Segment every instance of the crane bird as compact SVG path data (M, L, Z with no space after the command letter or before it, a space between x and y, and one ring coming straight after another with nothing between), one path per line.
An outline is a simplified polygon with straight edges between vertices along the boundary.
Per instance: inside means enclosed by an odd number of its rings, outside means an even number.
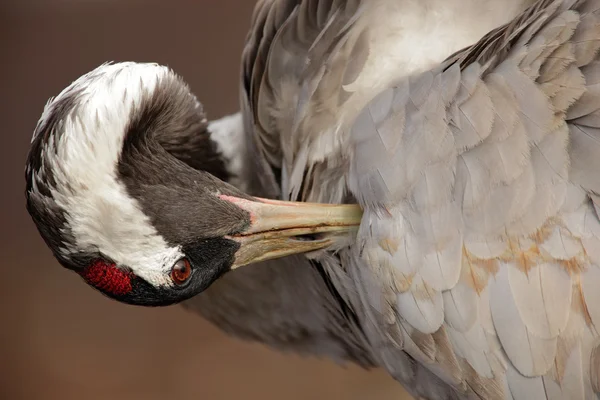
M592 399L600 394L600 150L600 0L264 0L257 3L241 60L241 112L210 123L185 82L166 66L137 63L105 64L76 80L47 104L34 133L26 168L27 209L56 259L103 293L123 303L152 306L180 303L198 312L229 334L284 350L385 369L416 397L431 399Z

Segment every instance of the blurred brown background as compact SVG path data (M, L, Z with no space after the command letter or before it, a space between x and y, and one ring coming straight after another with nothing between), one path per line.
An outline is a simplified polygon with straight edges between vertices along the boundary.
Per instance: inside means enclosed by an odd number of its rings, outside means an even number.
M40 238L24 207L24 162L32 132L48 98L57 94L74 79L105 61L154 61L171 66L186 79L205 106L210 118L236 111L239 58L254 1L230 0L165 1L117 0L0 0L0 125L2 141L0 148L1 204L0 251L0 399L230 399L239 397L247 399L405 399L403 390L383 372L366 372L354 367L341 368L329 362L278 354L259 345L244 343L226 337L199 317L175 306L163 309L145 309L122 305L105 298L82 283L76 275L59 267Z

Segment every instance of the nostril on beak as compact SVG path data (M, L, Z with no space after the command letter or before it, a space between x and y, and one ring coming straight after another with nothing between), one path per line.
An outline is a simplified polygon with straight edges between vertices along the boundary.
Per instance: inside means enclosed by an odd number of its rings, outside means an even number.
M325 235L320 233L315 233L311 234L307 234L294 236L293 239L300 241L317 241L321 240L325 238Z

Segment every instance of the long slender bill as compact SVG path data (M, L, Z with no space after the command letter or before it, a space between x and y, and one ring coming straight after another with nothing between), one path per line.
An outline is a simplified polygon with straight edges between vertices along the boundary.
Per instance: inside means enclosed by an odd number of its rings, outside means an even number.
M348 205L341 205L280 201L258 198L254 201L227 196L226 200L233 202L250 213L251 219L250 228L239 234L228 237L240 243L241 247L236 254L236 258L232 267L235 268L257 262L300 253L305 253L329 247L338 239L356 232L361 221L362 213L360 206L352 204Z

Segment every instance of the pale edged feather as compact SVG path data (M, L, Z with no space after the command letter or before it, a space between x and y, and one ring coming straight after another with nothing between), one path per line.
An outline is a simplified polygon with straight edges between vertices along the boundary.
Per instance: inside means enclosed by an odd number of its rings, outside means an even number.
M571 307L571 290L572 286L571 277L560 265L553 263L544 263L533 266L525 271L514 267L508 267L508 278L515 304L519 312L520 317L526 327L529 334L542 339L552 339L559 335L566 327Z
M520 118L530 139L534 143L539 142L551 129L554 118L554 114L552 108L548 106L548 98L532 80L525 73L520 70L516 60L507 59L498 66L493 72L502 76L515 95L520 115Z
M513 399L517 400L546 399L546 393L542 377L538 376L531 377L525 376L519 372L516 368L509 364L507 372L507 379Z
M436 352L435 357L435 363L440 366L442 371L448 371L451 375L449 384L462 388L464 390L465 387L464 382L465 376L454 349L451 343L445 326L441 326L432 336L435 343Z
M462 71L461 85L453 100L452 105L449 110L450 125L454 138L456 148L460 152L473 147L480 143L488 137L491 132L494 119L494 112L493 105L488 88L480 79L481 71L479 64L471 64Z
M487 337L481 325L475 323L468 332L460 332L450 327L446 327L448 334L458 356L463 357L470 366L480 377L490 378L494 378L494 372L490 363L491 351L487 342Z
M487 140L480 145L467 152L461 154L459 160L469 173L463 196L463 209L468 212L481 206L482 201L490 197L494 188L501 184L508 184L518 178L522 173L528 161L529 151L528 141L523 126L518 120L517 110L514 106L514 98L506 85L501 85L502 78L492 74L486 78L494 100L495 104L512 104L513 106L507 106L495 107L495 117L492 132Z
M548 237L539 245L540 251L542 256L547 258L566 261L566 260L579 259L584 257L584 249L579 238L572 235L563 227L559 225L556 225L552 227Z
M600 16L596 13L598 9L594 9L594 2L581 2L584 4L591 5L592 9L590 10L583 8L581 21L572 39L574 47L573 51L577 62L576 66L581 67L587 65L594 60L600 48Z
M445 320L448 326L460 332L465 332L470 329L477 320L478 312L478 307L477 294L474 288L462 279L455 286L448 290L442 292L444 303Z
M482 327L486 333L488 338L488 342L496 340L495 341L497 344L497 348L500 349L501 347L494 324L490 304L490 289L489 285L479 292L479 311L478 320Z
M570 179L589 191L600 193L600 180L597 179L597 171L600 170L600 159L597 155L600 150L600 129L577 124L569 125L570 133L570 154L571 158L570 171Z
M559 338L558 347L558 353L565 352L564 358L559 361L558 354L556 364L562 363L561 368L565 373L561 377L551 374L543 375L543 382L548 400L575 399L586 399L583 381L583 369L584 359L579 342L567 349Z
M580 284L583 303L586 310L593 325L597 332L600 332L600 289L599 291L597 282L600 282L600 267L597 265L591 265L583 271L580 276Z
M558 47L555 51L551 53L542 65L540 71L540 75L537 80L538 82L543 83L554 79L566 69L571 64L575 62L575 56L573 53L573 45L571 42L567 42Z
M555 78L546 82L541 85L541 88L547 96L551 99L551 103L555 111L565 112L576 100L578 100L585 91L585 78L581 71L575 65L571 64L566 70Z
M514 181L509 185L500 185L493 189L491 196L487 197L480 207L463 215L465 225L467 232L476 236L491 237L502 237L513 221L518 221L527 210L535 195L535 177L531 163L523 167L523 173ZM460 174L457 174L457 182L460 178ZM460 169L456 170L463 173Z
M454 287L459 279L461 267L462 251L463 246L462 235L456 233L461 231L458 208L452 202L450 207L446 210L442 209L429 215L423 215L424 223L427 228L424 230L428 236L418 235L419 241L424 242L421 246L422 256L422 263L418 271L418 275L432 288L439 291L446 290ZM443 228L452 227L449 231ZM413 227L415 223L413 220Z
M594 60L593 62L581 68L581 72L585 78L585 91L577 102L568 109L566 117L574 123L582 123L576 119L584 117L598 110L600 99L600 61ZM568 60L571 62L575 60L574 55L572 55L573 60Z
M561 13L552 19L544 26L540 30L532 40L527 45L527 51L520 63L521 67L525 73L533 79L540 79L539 73L541 66L545 63L547 58L561 45L565 43L573 34L579 22L579 13L569 10Z
M476 235L468 235L464 241L464 245L466 253L477 259L487 261L496 262L496 259L500 257L508 248L508 243L504 238L498 237L487 237Z
M398 293L396 306L398 313L404 317L413 327L424 333L432 333L438 330L443 322L444 318L444 310L442 294L438 291L430 287L426 283L421 277L415 277L409 290L402 293Z
M584 216L583 224L584 233L582 236L581 241L585 249L585 252L589 259L591 264L596 266L600 266L600 220L598 212L598 206L593 204L591 200L585 205L586 209Z
M569 165L569 157L567 147L569 134L567 125L563 123L555 130L547 134L541 142L534 145L531 150L531 161L535 178L535 192L527 208L523 208L524 212L519 219L508 226L508 233L512 235L527 235L531 234L544 224L549 217L555 215L560 208L566 196L566 183Z
M519 374L530 377L542 375L546 373L552 365L556 352L556 337L548 339L537 337L529 332L519 313L517 304L513 296L508 269L517 266L504 264L500 268L495 280L490 285L490 307L495 329L502 345L512 363L515 367Z
M503 399L508 400L513 399L507 384L505 374L498 371L496 373L493 377L489 378L479 374L477 371L472 368L470 364L463 361L463 369L465 372L467 385L472 390L475 395L473 398L478 399Z

